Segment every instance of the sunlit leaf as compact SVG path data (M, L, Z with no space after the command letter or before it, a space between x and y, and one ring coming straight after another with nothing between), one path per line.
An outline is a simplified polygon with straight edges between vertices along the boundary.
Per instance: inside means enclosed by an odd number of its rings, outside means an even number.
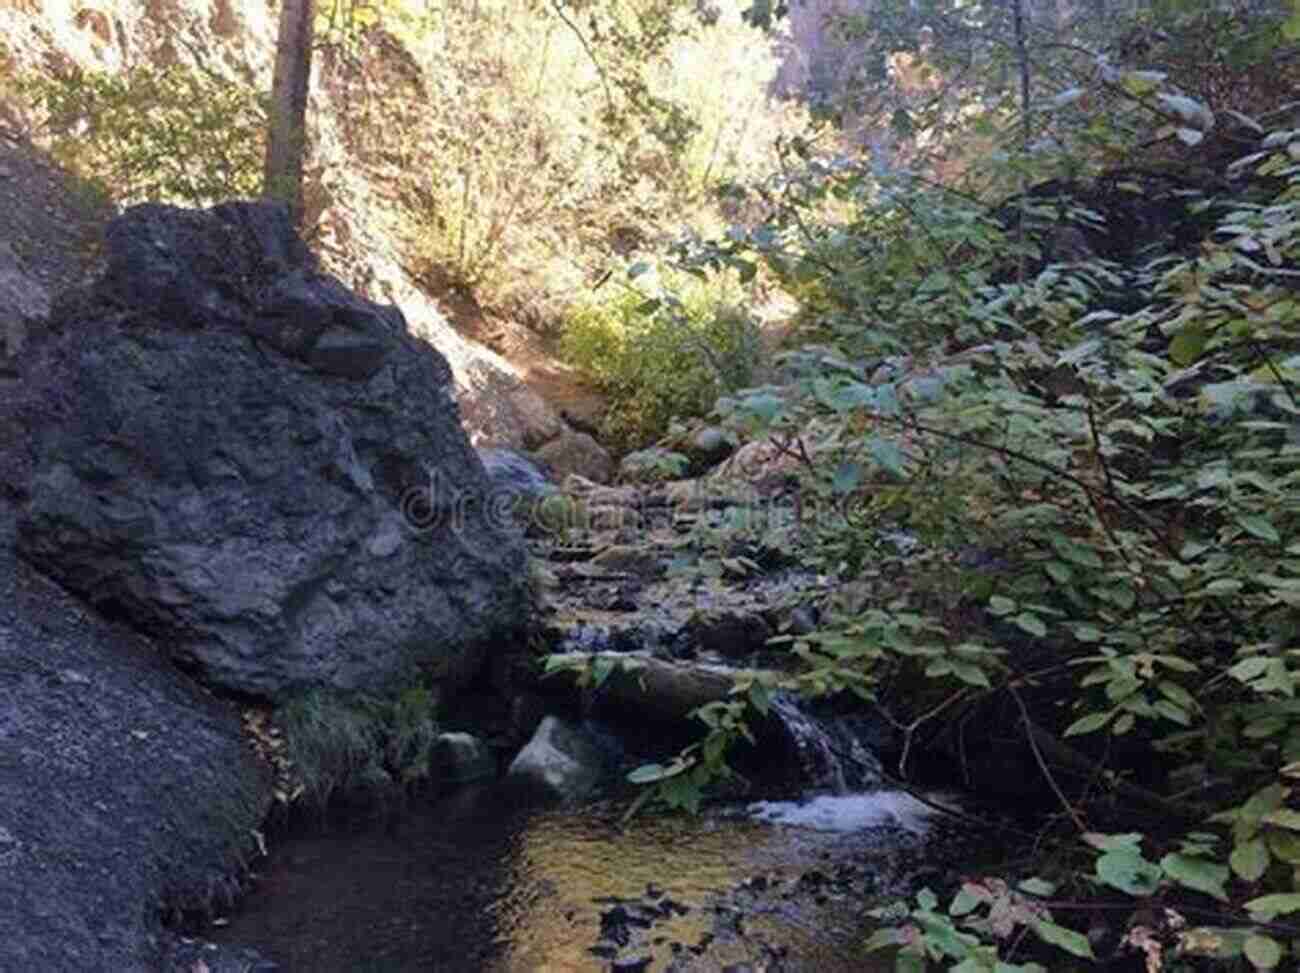
M1244 903L1244 907L1253 914L1261 921L1270 921L1278 914L1288 914L1300 911L1300 892L1270 894L1255 898Z
M1256 933L1246 939L1243 949L1246 957L1256 969L1274 969L1281 960L1283 953L1282 946L1275 940L1265 935Z

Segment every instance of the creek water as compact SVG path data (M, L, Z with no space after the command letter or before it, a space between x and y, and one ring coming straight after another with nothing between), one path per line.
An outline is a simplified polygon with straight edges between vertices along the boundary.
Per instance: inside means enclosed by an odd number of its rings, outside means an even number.
M324 831L283 840L263 866L254 890L225 927L207 933L208 939L254 947L289 971L448 971L470 973L561 973L609 970L698 971L885 971L893 961L861 953L865 908L906 884L918 865L934 858L925 808L906 795L886 792L764 804L698 817L640 817L621 828L614 806L544 808L508 782L460 790L445 799L411 808L381 824L334 822Z

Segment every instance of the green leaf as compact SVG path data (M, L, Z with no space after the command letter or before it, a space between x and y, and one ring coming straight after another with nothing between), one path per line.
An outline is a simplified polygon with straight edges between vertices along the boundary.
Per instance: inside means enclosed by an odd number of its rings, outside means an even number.
M1144 859L1140 853L1134 850L1114 850L1102 855L1097 860L1095 868L1097 876L1103 883L1131 895L1144 896L1152 894L1158 888L1162 873L1159 866Z
M1054 894L1057 886L1041 878L1033 877L1019 883L1017 887L1021 890L1031 895L1046 897Z
M1228 671L1230 675L1242 682L1249 682L1263 673L1272 660L1265 656L1253 656L1233 665Z
M1280 542L1281 538L1277 530L1267 518L1259 515L1241 515L1236 518L1236 523L1246 531L1259 539L1274 543Z
M648 764L639 766L628 773L626 778L629 782L641 784L655 782L668 779L677 776L687 769L694 763L694 759L676 759L666 766L658 764Z
M1094 956L1087 936L1045 920L1038 920L1033 925L1034 932L1045 942L1063 949L1077 957L1093 959Z
M1286 863L1293 866L1300 866L1300 835L1284 831L1269 831L1266 836L1267 844L1273 856Z
M1300 892L1270 894L1247 901L1243 906L1259 921L1271 921L1276 915L1287 914L1300 911Z
M903 452L895 442L874 435L867 442L868 449L873 459L883 468L896 476L903 477L906 473L905 464L906 458Z
M995 595L990 598L988 603L989 611L996 616L1000 617L1008 614L1016 609L1016 603L1006 597Z
M1018 627L1032 635L1039 637L1045 637L1047 630L1046 625L1038 616L1028 612L1020 612L1012 620Z
M1221 901L1227 901L1227 894L1224 885L1229 876L1228 867L1200 858L1175 853L1164 856L1160 862L1165 874L1178 883L1188 888L1205 893Z
M1055 550L1063 559L1079 566L1097 569L1103 566L1102 560L1095 550L1062 534L1051 534L1050 542Z
M895 973L926 973L928 964L923 954L918 954L905 948L898 953L895 962Z
M1114 714L1114 710L1090 713L1072 723L1063 733L1066 737L1094 732L1106 725Z
M1169 720L1184 726L1190 725L1190 716L1184 708L1167 699L1156 700L1153 706L1156 711Z
M1045 572L1056 582L1061 585L1068 584L1072 578L1072 573L1068 565L1060 561L1050 561L1045 563L1044 568Z
M1300 832L1300 811L1287 808L1280 808L1265 815L1262 819L1262 823Z
M967 887L963 886L951 903L948 910L949 914L955 917L965 916L976 909L982 902L986 901L987 897L972 893Z
M755 393L741 400L740 405L744 410L767 423L772 422L780 413L784 407L784 403L781 398L770 393Z
M1087 832L1082 835L1082 839L1090 846L1104 852L1129 852L1139 854L1143 837L1140 833L1109 834L1096 832Z
M895 947L903 944L907 941L901 930L887 928L875 930L863 945L864 952L872 952L882 949Z
M1267 869L1270 859L1265 843L1262 839L1256 838L1236 846L1230 856L1229 862L1233 872L1248 882L1256 882Z
M1209 334L1199 322L1194 322L1174 337L1169 346L1169 355L1179 367L1189 366L1199 358L1205 346Z
M1281 25L1281 33L1286 40L1292 42L1300 40L1300 8L1293 15Z
M991 688L990 681L982 668L972 663L955 660L950 660L949 664L950 670L956 677L967 684L984 688Z
M1282 946L1275 940L1270 937L1257 933L1248 937L1244 944L1244 952L1247 959L1258 969L1272 969L1276 967L1282 958L1283 953Z
M1275 735L1285 729L1289 723L1285 718L1277 716L1267 716L1261 719L1250 722L1242 730L1243 736L1248 739L1262 739Z

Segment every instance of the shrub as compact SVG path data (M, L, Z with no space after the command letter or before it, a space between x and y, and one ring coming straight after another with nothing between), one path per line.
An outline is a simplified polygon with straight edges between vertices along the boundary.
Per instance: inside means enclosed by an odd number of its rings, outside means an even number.
M249 85L224 79L197 67L175 64L165 67L139 66L123 74L74 69L51 75L30 75L20 78L20 89L42 112L52 154L77 175L92 181L121 205L151 200L204 206L233 197L255 197L260 190L266 123L265 97Z
M697 285L684 299L666 295L648 300L640 291L630 290L606 303L579 306L566 317L560 347L565 358L588 375L610 401L602 431L611 445L622 452L640 448L666 434L674 417L695 417L707 414L719 396L750 384L760 358L758 324L742 310Z

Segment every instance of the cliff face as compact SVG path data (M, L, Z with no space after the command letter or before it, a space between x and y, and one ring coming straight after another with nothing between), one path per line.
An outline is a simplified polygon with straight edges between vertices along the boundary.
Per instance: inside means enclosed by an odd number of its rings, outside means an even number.
M464 423L474 442L534 449L566 433L566 428L539 392L565 394L577 380L525 339L510 341L514 363L468 337L488 331L476 309L451 323L444 311L446 295L430 295L405 270L393 236L397 208L391 179L394 161L384 153L373 114L356 110L364 87L405 85L408 97L392 100L394 114L379 120L378 128L401 129L402 115L418 112L426 93L414 61L392 35L372 29L345 51L323 48L315 59L309 113L309 155L306 181L308 236L325 269L364 297L401 306L412 334L433 344L450 362ZM46 118L20 94L19 77L75 69L121 74L138 67L186 66L255 91L269 91L276 33L276 8L263 0L0 0L0 136L0 151L28 156L47 141ZM46 265L62 241L32 238L33 227L51 205L86 223L101 223L106 213L69 184L68 196L49 203L18 191L10 195L15 206L0 216L0 293L24 294L22 320L13 312L0 328L6 348L13 353L22 330L41 318L57 288Z

